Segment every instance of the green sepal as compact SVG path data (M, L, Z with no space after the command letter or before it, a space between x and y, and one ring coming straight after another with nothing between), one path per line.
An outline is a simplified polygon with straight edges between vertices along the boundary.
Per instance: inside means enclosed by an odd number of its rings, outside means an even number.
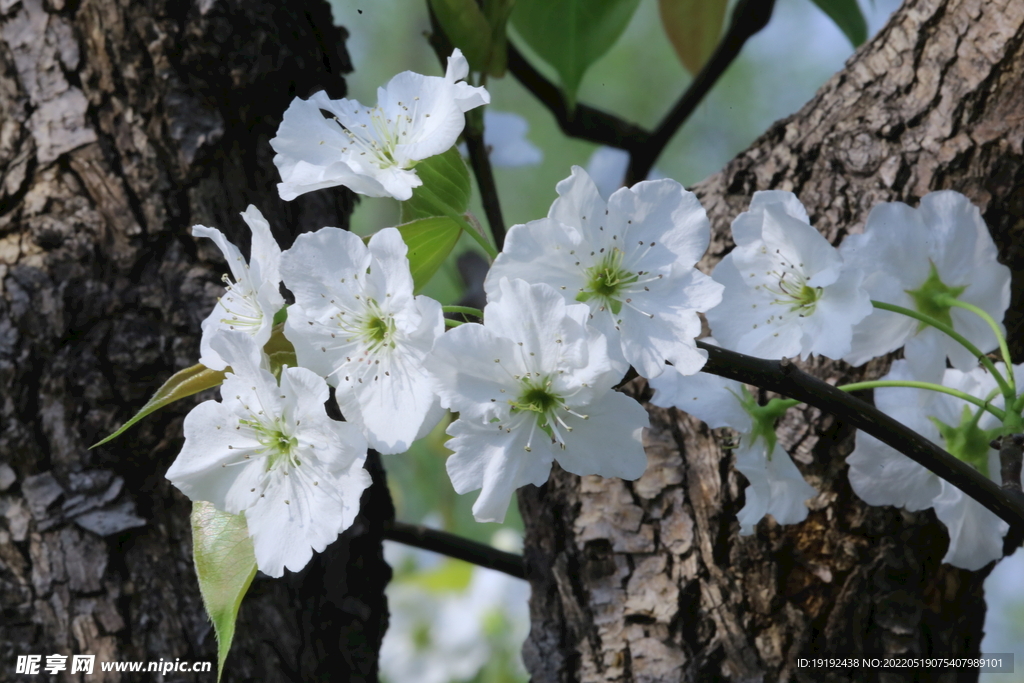
M414 287L414 293L419 293L437 271L455 246L462 232L461 226L448 217L430 217L415 220L396 227L408 247L408 256Z
M917 290L904 290L913 300L917 311L953 328L953 321L951 315L951 305L940 303L940 297L947 295L955 299L965 290L967 286L951 287L942 282L935 264L931 262L929 276ZM919 331L928 325L922 322L918 326Z
M236 619L241 602L257 571L253 545L243 515L234 515L218 510L209 502L195 501L191 515L194 564L205 608L214 626L218 644L218 682L223 674L224 664L234 636Z
M419 162L415 166L416 173L423 183L422 187L415 188L411 199L401 203L401 222L406 223L421 218L445 215L445 211L425 195L431 193L455 214L462 214L467 211L471 193L471 185L469 171L457 148L453 147L446 152Z
M989 477L989 468L988 457L994 433L1002 430L983 430L978 427L978 420L982 411L974 413L970 406L965 405L961 413L960 423L955 426L950 426L931 416L929 418L939 431L947 451L958 459L972 466L985 476Z
M625 30L639 4L639 0L517 0L510 19L517 32L539 56L554 68L559 75L569 108L575 108L576 95L585 72L594 62L608 51Z
M110 441L119 436L146 416L173 402L211 388L218 386L223 383L226 373L230 368L220 371L211 370L199 363L176 373L164 383L138 412L115 432L89 448L94 448Z

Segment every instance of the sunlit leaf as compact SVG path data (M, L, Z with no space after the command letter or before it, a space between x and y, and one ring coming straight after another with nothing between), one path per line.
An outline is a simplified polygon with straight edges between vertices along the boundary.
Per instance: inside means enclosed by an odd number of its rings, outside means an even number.
M729 0L659 0L659 9L663 27L678 57L685 68L693 75L698 73L718 44Z
M252 541L249 536L244 516L230 514L216 509L211 503L198 501L193 503L191 518L195 570L206 610L213 623L218 643L218 682L222 676L224 663L232 643L239 606L257 570Z
M624 31L639 4L639 0L517 0L510 19L518 33L540 57L547 61L558 73L567 99L573 107L579 86L585 72L593 63L610 49Z
M492 31L491 26L475 0L429 0L431 8L445 34L454 46L462 50L473 71L488 71L491 54Z
M224 380L226 371L217 371L207 368L201 364L196 364L175 374L162 385L138 413L129 420L114 433L95 444L91 448L104 444L119 436L143 418L161 408L173 402L213 387L219 386Z
M425 195L430 192L457 214L462 214L467 210L471 191L469 171L457 148L453 147L443 154L429 158L416 164L415 169L424 185L413 190L413 195L411 199L401 203L401 219L403 223L426 217L442 215L443 213L435 203Z
M860 45L867 39L867 24L857 0L811 0L831 18L850 41L855 48Z
M423 572L418 572L403 580L403 583L417 586L427 591L435 593L464 591L471 581L473 570L473 565L463 561L451 559L446 559L439 566Z
M408 254L414 285L414 292L419 292L427 283L451 252L460 237L461 227L454 221L446 217L431 217L416 220L397 227L409 249Z

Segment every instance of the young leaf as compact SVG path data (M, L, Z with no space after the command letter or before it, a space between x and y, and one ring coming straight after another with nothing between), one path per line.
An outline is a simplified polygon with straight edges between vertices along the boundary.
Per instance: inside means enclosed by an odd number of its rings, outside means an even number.
M214 371L200 364L196 364L180 371L167 380L155 393L139 412L112 434L89 448L94 448L110 441L119 436L143 418L161 408L173 402L204 390L218 386L222 383L225 377L225 371Z
M850 41L855 48L861 45L867 39L867 28L866 21L857 0L811 0L833 20Z
M491 26L475 0L430 0L430 5L444 33L454 46L462 50L473 71L484 72L489 70L491 51Z
M558 72L568 102L574 106L577 91L585 71L614 44L625 29L639 4L639 0L516 0L511 20L517 32L535 52Z
M270 338L264 347L264 351L270 363L271 372L280 380L280 374L283 367L297 367L298 364L293 344L284 336L284 322L275 324Z
M663 27L680 61L691 75L697 75L718 44L729 0L659 0L659 9Z
M209 502L195 501L193 505L191 519L195 568L205 608L213 623L218 643L218 682L222 676L224 663L232 642L239 606L257 570L253 547L243 515L234 515L218 510Z
M416 220L397 227L409 249L408 254L414 285L414 293L418 293L426 284L451 252L458 240L461 233L461 227L448 217L431 217Z
M514 0L484 0L483 10L491 29L491 53L488 68L488 73L497 78L504 77L507 65L507 24L514 5Z
M453 147L444 153L427 159L416 164L415 169L423 183L422 187L414 189L412 199L401 203L401 219L403 223L426 217L442 215L442 211L430 200L424 197L424 189L432 193L456 213L460 214L466 211L469 203L471 188L469 172L457 148Z

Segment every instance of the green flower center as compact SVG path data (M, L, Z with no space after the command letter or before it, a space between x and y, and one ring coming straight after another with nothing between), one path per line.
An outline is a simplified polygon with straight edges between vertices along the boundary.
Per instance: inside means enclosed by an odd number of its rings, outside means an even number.
M928 277L918 290L904 290L913 298L916 310L937 320L948 326L954 325L950 314L951 305L937 303L937 298L942 295L948 295L953 298L957 298L965 290L967 286L951 287L942 282L934 263L930 263L930 272ZM927 325L923 322L918 324L918 332Z
M962 461L971 465L984 475L989 477L988 458L992 434L986 432L978 427L977 420L978 416L974 414L968 406L964 406L962 411L959 426L950 426L933 417L928 418L938 427L947 451Z
M558 443L561 448L565 448L563 430L570 433L572 429L558 414L559 409L586 420L587 416L576 413L565 405L565 400L557 394L551 391L551 380L547 378L540 379L522 378L523 388L518 397L508 402L511 407L511 414L515 415L519 413L536 413L536 424L550 439L552 443ZM526 450L530 452L531 446L527 445Z
M295 455L298 448L298 441L296 437L287 433L282 429L281 420L277 419L273 424L266 424L254 419L242 419L239 423L251 427L255 432L256 438L262 447L267 458L265 471L269 471L283 464L293 468L302 464Z
M779 297L772 303L788 306L790 312L794 312L803 317L813 314L817 303L822 298L823 288L809 286L802 275L787 270L779 276L778 288L771 291Z
M586 284L575 297L578 302L586 302L595 297L611 310L616 315L620 312L622 305L621 297L624 291L631 285L637 282L639 278L639 274L626 269L622 265L624 253L620 248L613 248L596 264L585 270Z
M393 317L384 313L376 302L371 299L367 301L367 314L362 323L362 337L368 343L370 352L384 346L394 347L394 335L397 328Z

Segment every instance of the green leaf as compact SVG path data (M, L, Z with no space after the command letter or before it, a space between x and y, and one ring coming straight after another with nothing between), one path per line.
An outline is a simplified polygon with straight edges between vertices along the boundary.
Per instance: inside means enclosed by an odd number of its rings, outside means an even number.
M439 566L430 570L416 573L404 579L403 584L413 585L432 593L459 592L463 591L469 586L473 572L473 565L463 561L448 558L444 560Z
M397 227L409 249L408 254L414 285L414 292L418 293L427 283L451 252L461 235L461 227L452 219L445 217L430 217L416 220Z
M492 31L491 26L475 0L430 0L430 5L444 33L454 46L462 50L473 71L482 72L489 71Z
M280 382L281 370L285 367L298 367L297 358L293 345L284 335L284 323L277 323L273 328L271 337L263 348L269 360L271 371Z
M696 75L714 51L719 41L729 0L659 0L659 9L663 27L680 61L691 75Z
M549 63L559 74L564 92L571 107L575 104L576 94L585 71L599 58L609 50L625 29L639 4L639 0L517 0L511 19L517 32L539 56Z
M94 448L110 441L119 436L146 416L173 402L213 387L219 386L224 380L226 371L217 371L207 368L201 364L196 364L175 374L162 385L139 412L112 434L89 448Z
M812 0L821 10L831 18L847 37L855 48L861 45L867 39L867 27L865 18L856 0Z
M507 64L507 24L514 6L514 0L484 0L483 9L485 15L491 28L491 54L487 72L492 76L500 78L505 75Z
M471 189L469 171L457 148L453 147L443 154L431 157L416 164L415 170L424 185L413 190L413 198L401 203L401 219L403 223L420 218L443 215L444 211L433 202L425 197L424 188L431 192L457 214L463 214L468 208Z
M218 510L209 502L198 501L193 503L191 519L195 568L205 608L213 623L218 643L218 682L222 676L224 663L232 642L239 606L257 570L253 546L243 515L234 515Z

